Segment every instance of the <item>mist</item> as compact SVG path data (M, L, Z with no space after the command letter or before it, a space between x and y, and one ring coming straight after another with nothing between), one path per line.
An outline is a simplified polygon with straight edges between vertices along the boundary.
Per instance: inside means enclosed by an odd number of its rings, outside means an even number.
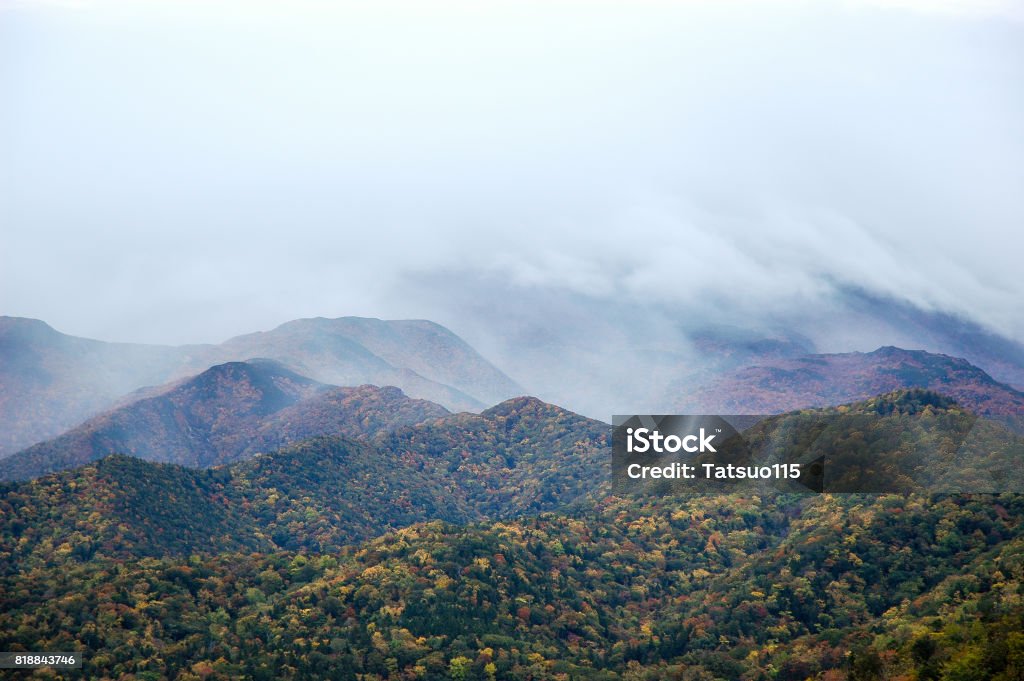
M663 348L667 361L686 363L689 336L677 330L724 324L811 339L816 349L865 349L899 333L855 324L835 306L850 290L965 320L1012 339L1024 335L1021 225L1024 221L1024 22L1011 4L883 2L564 2L547 3L236 3L107 2L9 3L0 6L0 218L0 313L44 319L66 333L108 340L160 343L213 342L299 317L355 315L435 319L470 339L490 356L520 365L546 331L589 367L640 347Z

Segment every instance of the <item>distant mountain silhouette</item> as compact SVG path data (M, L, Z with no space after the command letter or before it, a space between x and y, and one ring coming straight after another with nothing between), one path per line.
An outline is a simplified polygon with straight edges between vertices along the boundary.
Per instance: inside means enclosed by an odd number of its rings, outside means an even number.
M151 461L175 463L195 467L206 467L238 460L260 451L270 451L290 443L320 435L374 436L381 431L448 414L442 406L406 397L399 389L368 386L348 388L326 386L299 375L271 360L255 360L218 365L155 396L144 398L93 418L60 436L0 460L0 479L22 479L77 466L114 454L128 454Z
M801 300L779 300L760 309L705 298L696 291L685 291L678 303L645 301L631 295L603 296L539 286L528 288L489 278L467 286L450 282L442 292L468 311L459 326L480 342L490 358L538 397L596 418L607 419L613 413L662 413L672 410L675 398L665 399L667 388L690 391L708 382L721 373L778 359L820 353L869 352L881 346L894 346L965 358L998 381L1024 391L1024 344L963 315L915 306L909 302L834 282ZM502 300L502 305L486 305L487 300Z
M236 337L220 345L163 346L105 342L64 335L39 320L0 316L0 458L57 435L110 408L164 392L167 383L197 374L214 365L260 357L277 360L293 371L323 383L346 386L395 385L411 397L425 398L455 410L478 410L524 391L452 332L428 321L389 321L356 318L295 320L268 332Z
M997 381L982 370L963 359L921 351L906 350L894 347L884 347L869 353L814 354L794 358L780 357L721 374L696 391L678 390L672 405L680 412L701 413L762 414L776 413L808 407L833 406L904 388L926 388L950 397L966 408L983 415L1024 415L1024 393Z
M434 401L453 409L478 409L524 392L519 386L481 356L462 339L438 324L423 320L384 321L377 319L345 317L334 319L319 318L294 320L272 330L232 338L217 348L225 358L266 357L278 360L302 374L325 383L348 386L361 384L396 385L410 395Z
M40 320L0 316L0 457L47 438L55 436L110 406L122 395L143 386L165 383L188 356L207 351L201 346L170 347L96 341L62 334Z
M841 289L837 305L844 309L843 315L832 321L822 321L818 325L868 329L870 334L890 339L884 344L902 347L911 347L962 358L981 368L992 377L1024 392L1024 344L1016 340L999 334L969 319L946 312L922 309L908 302L871 294L862 290L847 287Z

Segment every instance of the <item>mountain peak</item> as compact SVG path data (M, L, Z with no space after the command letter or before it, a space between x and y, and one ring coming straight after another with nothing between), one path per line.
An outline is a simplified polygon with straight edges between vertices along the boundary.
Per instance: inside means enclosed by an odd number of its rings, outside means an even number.
M0 316L0 459L50 439L108 411L142 399L164 394L192 381L191 388L215 391L234 385L237 390L274 393L288 383L293 388L313 382L343 386L376 385L397 386L411 398L425 399L453 410L477 411L524 390L454 333L437 323L424 320L390 321L363 317L313 318L290 321L271 330L234 337L218 345L164 346L106 342L63 334L38 319Z
M338 385L358 385L364 383L397 385L411 396L429 399L453 409L475 410L524 391L520 387L452 331L439 324L424 320L387 320L363 317L316 317L289 321L270 331L235 337L223 343L232 355L259 355L281 360L301 373L321 381Z
M509 399L481 412L481 416L488 418L516 415L522 415L530 413L540 414L561 413L573 413L556 405L551 404L532 396L520 396Z
M374 386L340 387L324 385L296 373L273 360L257 359L222 363L151 396L142 398L89 420L55 439L41 442L0 461L0 479L24 479L94 461L113 453L129 454L150 461L169 462L196 467L205 467L234 461L315 436L342 436L367 439L389 430L448 415L446 408L425 400L408 398L399 388Z
M256 377L279 376L304 383L316 383L316 382L295 372L277 360L266 358L257 357L244 360L237 360L215 364L191 379L193 382L209 377Z
M740 369L718 377L678 405L681 410L697 413L777 413L796 409L844 404L903 389L927 389L953 399L972 411L984 415L1024 413L1024 394L995 380L981 369L961 358L892 346L883 346L872 352L859 352L807 355L793 359L779 359Z
M256 359L244 361L234 361L216 365L172 389L167 395L182 397L189 396L185 399L212 399L220 401L227 399L241 399L245 403L252 404L263 413L270 413L310 396L325 386L318 382L298 374L276 361L267 359ZM234 409L236 405L224 404Z
M57 338L63 335L44 321L32 318L5 316L0 316L0 339L15 338L22 340L32 340L37 341Z

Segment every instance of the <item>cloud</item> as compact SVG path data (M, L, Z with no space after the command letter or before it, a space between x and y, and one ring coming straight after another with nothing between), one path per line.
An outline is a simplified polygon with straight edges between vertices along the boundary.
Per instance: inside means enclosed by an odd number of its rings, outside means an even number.
M1024 10L1016 0L847 0L847 4L854 6L865 6L904 11L962 17L1002 18L1017 21L1024 20Z
M865 3L596 3L445 3L437 7L401 3L242 7L231 3L94 3L72 21L59 8L18 7L0 27L0 86L13 104L0 109L0 203L7 228L0 258L0 305L6 313L42 317L70 332L124 340L210 341L304 315L441 316L457 321L461 312L442 290L424 290L424 282L499 278L521 292L541 291L769 318L827 299L837 285L848 285L967 315L1011 335L1024 334L1019 308L1024 285L1016 273L1021 248L1024 48L1020 27L995 5L940 3L938 15L918 4Z

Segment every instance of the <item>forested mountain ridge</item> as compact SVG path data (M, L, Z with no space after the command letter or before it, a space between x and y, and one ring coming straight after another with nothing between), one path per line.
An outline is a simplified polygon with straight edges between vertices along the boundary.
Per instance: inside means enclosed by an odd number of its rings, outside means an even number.
M272 330L237 337L220 344L170 346L107 342L66 335L39 320L0 316L0 458L60 434L109 409L125 405L133 392L146 388L140 397L151 397L163 390L152 389L202 373L215 365L261 357L276 360L289 369L322 383L346 386L395 385L411 397L431 400L449 408L477 410L525 391L451 331L435 323L421 320L384 320L349 317L293 320Z
M514 517L567 508L587 509L610 492L610 427L532 398L515 398L479 414L452 414L381 432L369 441L322 436L224 467L199 470L156 464L121 456L109 457L95 464L3 487L0 496L0 554L9 569L69 559L69 551L120 557L229 550L296 549L326 551L432 518L461 523ZM853 489L877 490L869 484L881 477L884 485L876 491L949 490L997 491L1022 487L1019 461L1024 455L1024 440L998 424L980 420L945 397L925 391L903 391L835 409L807 410L766 419L745 434L756 454L784 448L827 456L826 470ZM867 484L859 479L861 468L868 470ZM737 488L761 494L762 486Z
M120 456L0 489L0 648L85 650L85 677L156 679L490 679L711 680L1017 679L1024 667L1024 495L925 495L735 494L615 497L607 494L608 426L529 398L517 398L477 415L455 414L381 433L370 443L338 438L318 438L225 467L197 471ZM755 425L752 441L777 431L834 449L856 440L896 453L936 434L929 423L977 432L981 450L1020 446L1021 439L997 425L976 429L974 416L946 397L927 391L902 391L842 407L777 416ZM518 497L493 494L504 486L541 480ZM894 432L908 418L921 418L921 426Z
M436 522L415 525L364 544L323 555L290 552L144 560L128 565L96 560L54 568L40 567L3 579L0 644L7 649L84 649L86 676L183 679L415 678L432 679L766 679L1014 679L1023 671L1019 633L1024 622L1024 512L1020 497L802 496L755 498L721 495L651 500L608 499L586 511L459 527Z
M96 554L113 557L282 548L327 551L420 521L435 519L464 522L551 510L579 500L605 482L609 427L531 398L508 401L480 415L453 414L378 435L372 442L322 436L224 467L201 471L116 455L87 466L0 487L0 555L7 570Z
M742 434L753 453L775 453L776 460L805 461L820 459L824 466L824 490L839 492L1024 492L1024 441L1019 417L979 417L947 396L929 390L913 389L892 392L859 402L827 408L806 409L766 418Z
M458 486L472 503L481 505L496 517L552 509L582 498L607 482L610 440L610 426L532 397L521 397L508 400L479 414L462 413L383 433L374 440L375 444L386 451L421 457L434 463L438 474Z
M127 454L148 460L203 467L233 462L259 452L272 451L290 443L322 435L342 435L369 438L385 430L448 414L444 407L422 400L409 399L396 388L357 387L345 388L324 385L300 375L269 359L220 364L153 396L143 398L92 419L53 440L42 442L0 461L0 479L25 479L87 463L114 453Z

